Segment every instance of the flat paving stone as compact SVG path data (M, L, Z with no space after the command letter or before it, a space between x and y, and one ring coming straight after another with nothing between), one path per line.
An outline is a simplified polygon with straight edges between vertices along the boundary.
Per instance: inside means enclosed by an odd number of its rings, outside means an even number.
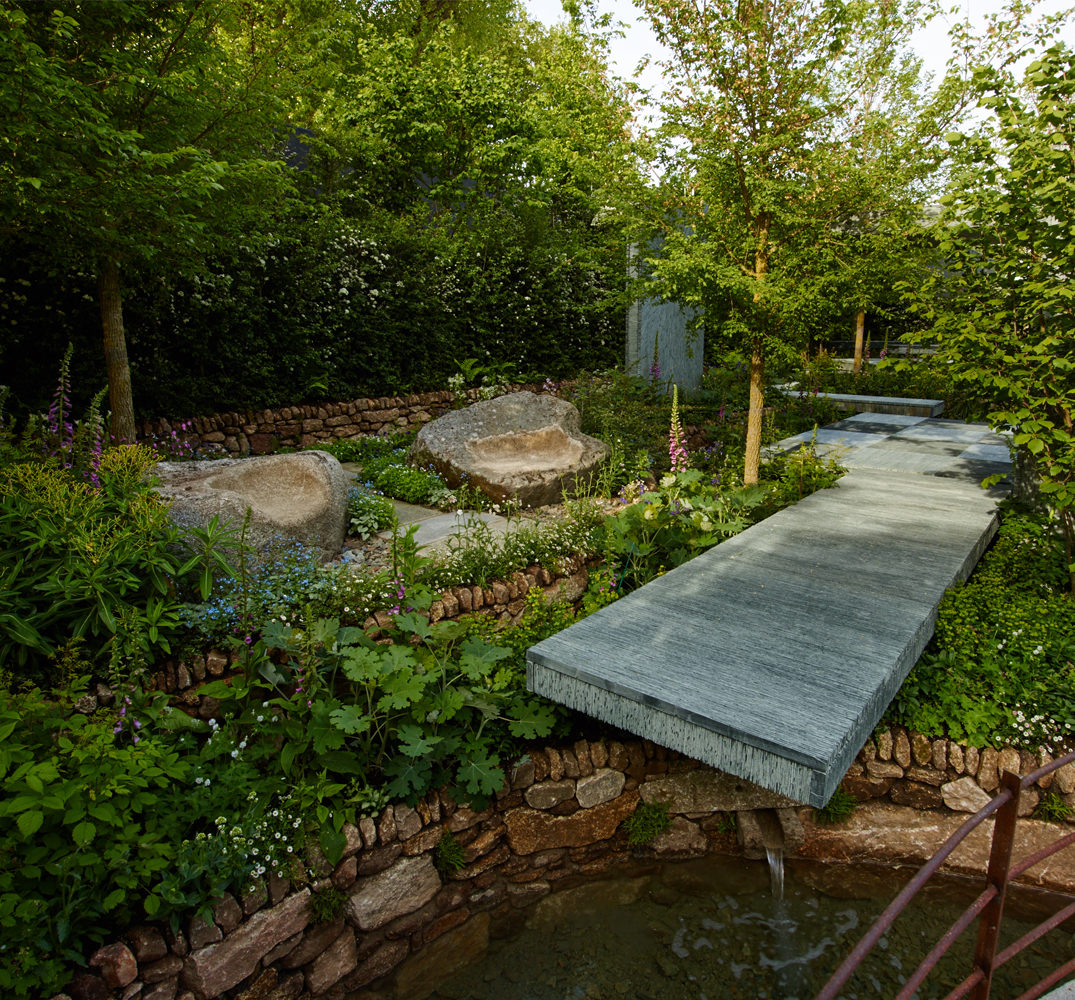
M502 536L512 529L508 519L490 512L465 511L449 513L425 508L414 508L410 505L416 511L429 511L429 516L419 517L411 513L408 520L400 519L400 527L404 528L412 524L418 525L414 538L418 546L426 551L447 549L453 538L474 533L475 524L481 521L492 535ZM383 538L391 538L393 533L387 530L378 534Z
M1010 468L1008 439L991 431L987 425L893 414L860 413L815 432L807 432L784 439L766 449L767 456L792 453L815 437L816 452L820 457L834 458L847 468L863 468L955 478L976 482L995 474L1006 474Z
M996 529L995 503L1000 493L982 491L964 452L991 432L986 427L947 421L888 421L885 432L861 434L870 440L851 451L850 471L835 488L815 493L532 648L527 652L527 683L531 690L804 803L824 805L932 635L938 604L946 588L967 577ZM903 432L926 424L945 425L918 438L932 447L903 453L893 445ZM867 466L873 456L898 458L897 470Z

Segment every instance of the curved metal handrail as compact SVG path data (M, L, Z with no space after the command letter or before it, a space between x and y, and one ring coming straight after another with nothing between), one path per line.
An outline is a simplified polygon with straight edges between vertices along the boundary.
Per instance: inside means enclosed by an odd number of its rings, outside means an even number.
M1009 772L1001 774L1002 790L990 802L964 823L945 842L940 849L915 875L879 917L817 995L815 1000L836 1000L838 994L865 958L918 892L969 834L988 818L999 813L994 829L986 887L963 912L926 956L897 995L896 1000L909 1000L949 948L972 923L981 920L973 970L944 1000L952 1000L972 996L974 1000L988 1000L993 972L1025 948L1075 913L1075 903L1058 912L998 954L996 949L1006 889L1009 882L1046 858L1075 843L1075 833L1066 835L1012 867L1011 853L1021 791L1075 759L1072 752L1022 777ZM1075 969L1073 958L1017 999L1034 1000Z

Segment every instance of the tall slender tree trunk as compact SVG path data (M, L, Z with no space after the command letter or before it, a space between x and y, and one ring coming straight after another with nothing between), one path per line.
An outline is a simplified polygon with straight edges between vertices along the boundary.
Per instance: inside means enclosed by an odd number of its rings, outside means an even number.
M749 403L745 449L744 484L750 485L758 482L763 418L764 412L764 356L762 340L759 336L752 343L749 389Z
M865 311L859 311L856 316L856 331L854 349L853 371L856 375L860 373L862 368L864 340L865 316Z
M743 481L746 486L758 483L763 419L764 413L764 340L758 333L751 342L751 352L748 413ZM759 285L766 280L768 269L768 251L769 219L763 215L758 221L754 276ZM763 292L759 286L753 296L754 304L760 304Z
M126 346L122 307L122 293L118 265L114 260L108 259L102 265L98 279L99 302L102 322L103 341L111 411L111 438L114 443L135 441L135 428L132 387Z

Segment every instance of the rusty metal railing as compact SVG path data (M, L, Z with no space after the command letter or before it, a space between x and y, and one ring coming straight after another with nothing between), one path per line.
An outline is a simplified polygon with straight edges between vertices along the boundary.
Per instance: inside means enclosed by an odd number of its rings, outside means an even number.
M894 999L909 1000L949 948L976 920L980 920L972 971L944 1000L989 1000L993 973L1021 951L1075 914L1075 902L1065 907L998 954L997 945L1008 883L1050 856L1075 843L1075 833L1067 834L1013 866L1011 856L1021 793L1026 788L1066 764L1075 761L1075 751L1023 777L1006 771L1001 776L1002 791L951 835L934 857L924 865L890 904L817 995L815 1000L836 1000L841 989L906 906L971 831L996 814L985 887L925 957ZM1074 958L1013 1000L1035 1000L1075 971Z

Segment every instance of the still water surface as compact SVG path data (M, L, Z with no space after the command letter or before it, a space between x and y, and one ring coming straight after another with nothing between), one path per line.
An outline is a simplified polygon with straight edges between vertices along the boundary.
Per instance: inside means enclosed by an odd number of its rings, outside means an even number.
M451 1000L810 1000L913 871L787 862L782 899L775 896L767 863L717 857L662 865L656 871L570 889L545 898L532 913L525 932L510 940L494 941L482 961L448 980L432 996ZM844 993L848 1000L878 1000L891 997L974 894L965 884L951 883L929 891L922 901L903 915ZM1075 951L1071 930L1058 929L996 974L992 1000L1009 1000L1039 980ZM941 998L971 970L973 932L965 934L918 993L921 1000ZM1004 946L1033 925L1005 919ZM1013 906L1017 915L1031 918L1031 911L1049 910L1050 903ZM1033 912L1032 923L1042 920L1043 912Z

